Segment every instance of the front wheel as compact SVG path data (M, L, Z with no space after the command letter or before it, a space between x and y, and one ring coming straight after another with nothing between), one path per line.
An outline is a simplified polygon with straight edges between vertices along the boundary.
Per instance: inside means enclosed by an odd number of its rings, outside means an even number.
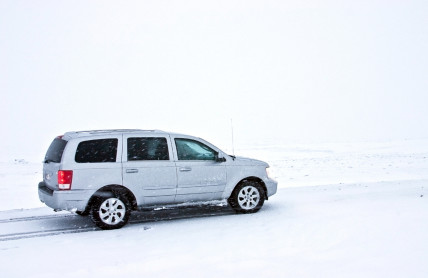
M243 213L250 213L257 212L263 205L265 199L264 191L260 184L254 181L245 181L237 185L237 186L232 193L228 201L231 206L236 212Z
M117 229L123 227L128 221L131 213L130 204L126 197L120 194L114 194L114 196L108 197L100 197L95 201L91 207L90 213L92 221L99 227L102 229Z

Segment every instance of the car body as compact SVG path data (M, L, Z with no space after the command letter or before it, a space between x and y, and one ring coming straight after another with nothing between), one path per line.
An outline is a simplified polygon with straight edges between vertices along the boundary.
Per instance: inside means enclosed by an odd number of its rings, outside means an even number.
M260 209L264 201L277 192L277 182L269 177L267 173L268 164L258 160L230 156L205 140L192 136L155 130L100 130L92 131L68 132L54 139L47 152L43 166L43 181L39 183L38 195L41 201L56 211L63 210L75 211L82 215L90 214L95 224L104 229L120 228L127 223L131 211L139 208L183 203L226 199L237 212L254 212Z

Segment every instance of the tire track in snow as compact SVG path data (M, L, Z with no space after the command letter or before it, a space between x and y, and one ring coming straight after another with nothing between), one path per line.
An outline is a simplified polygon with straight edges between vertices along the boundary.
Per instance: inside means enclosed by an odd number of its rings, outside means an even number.
M51 215L37 216L19 217L8 218L4 219L0 219L0 224L5 223L17 222L26 221L34 221L48 219L63 218L78 217L75 215L72 214L68 215Z
M1 235L0 236L0 241L6 241L23 239L30 238L42 237L58 235L64 234L79 233L93 231L97 230L97 228L93 227L91 228L87 228L67 229L69 228L62 229L58 229L43 231L28 232L16 233Z
M132 214L127 227L138 224L154 222L169 221L196 218L229 215L236 214L233 210L228 207L214 206L188 206L190 207L168 208L164 208L147 211L138 211ZM53 229L46 230L28 231L17 232L0 235L0 242L15 240L53 236L67 234L82 233L86 232L103 231L94 225L88 228L86 224L84 227L73 227ZM89 218L71 214L72 215L52 215L40 216L18 217L0 220L0 224L7 225L12 223L21 222L54 221L69 218L75 220L87 221L87 219ZM151 226L145 226L143 230L150 230Z

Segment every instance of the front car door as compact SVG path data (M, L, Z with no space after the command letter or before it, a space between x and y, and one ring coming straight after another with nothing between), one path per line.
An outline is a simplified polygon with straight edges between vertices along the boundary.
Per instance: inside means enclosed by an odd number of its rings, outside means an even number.
M178 137L172 136L171 140L173 145L177 170L177 185L176 202L195 201L216 200L221 199L226 183L226 167L223 163L215 161L220 150L216 150L214 146L195 138Z
M150 135L124 134L123 143L123 182L126 187L131 188L136 196L139 205L149 205L173 203L175 199L177 180L176 169L171 148L170 139L168 135Z

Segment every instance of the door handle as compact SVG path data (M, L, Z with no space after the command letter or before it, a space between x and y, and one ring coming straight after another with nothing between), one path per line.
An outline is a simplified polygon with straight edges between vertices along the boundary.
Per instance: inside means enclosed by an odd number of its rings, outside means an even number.
M183 172L187 172L193 170L189 167L181 167L180 166L179 171Z
M126 169L126 173L138 173L138 169Z

